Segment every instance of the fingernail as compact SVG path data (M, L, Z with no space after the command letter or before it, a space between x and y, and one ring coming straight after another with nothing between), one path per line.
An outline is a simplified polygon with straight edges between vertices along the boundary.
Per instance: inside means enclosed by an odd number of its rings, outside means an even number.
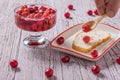
M108 11L110 12L107 12L107 15L110 17L112 17L116 14L112 11Z

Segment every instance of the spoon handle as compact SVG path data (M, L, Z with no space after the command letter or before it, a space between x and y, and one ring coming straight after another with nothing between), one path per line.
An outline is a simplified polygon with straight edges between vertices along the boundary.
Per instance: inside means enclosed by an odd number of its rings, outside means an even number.
M105 15L103 15L99 17L96 19L96 24L97 24L103 19L107 16Z

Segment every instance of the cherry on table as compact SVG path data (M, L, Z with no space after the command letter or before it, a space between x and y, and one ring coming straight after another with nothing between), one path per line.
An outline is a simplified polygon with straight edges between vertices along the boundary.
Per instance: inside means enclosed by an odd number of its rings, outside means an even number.
M94 74L98 74L100 71L100 67L97 65L93 65L91 69L93 73Z
M119 57L117 57L116 61L119 65L120 63L120 55Z
M65 18L70 18L70 14L71 13L67 12L64 14Z
M71 4L69 4L68 7L69 10L73 10L73 5Z
M65 63L69 62L70 58L70 57L66 55L61 58L61 59L63 63Z
M9 62L11 63L9 63L12 68L16 68L18 65L18 64L17 60L14 59Z
M53 76L53 71L54 73L53 69L50 68L46 70L45 73L46 77L49 78Z
M94 14L97 15L99 15L97 8L95 11L94 9Z
M93 11L92 10L88 10L87 13L90 17L91 16L93 15Z

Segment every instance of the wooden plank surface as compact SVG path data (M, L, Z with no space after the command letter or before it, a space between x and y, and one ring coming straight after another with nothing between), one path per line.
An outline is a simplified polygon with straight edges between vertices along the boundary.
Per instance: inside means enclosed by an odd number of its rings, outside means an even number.
M73 56L69 55L70 57L70 62L66 64L62 63L61 61L61 57L68 54L62 52L51 49L49 45L47 48L41 49L37 49L27 48L27 47L23 45L23 39L30 34L29 32L21 30L17 28L14 22L14 8L15 8L20 5L27 4L39 4L37 3L44 4L48 4L56 8L57 10L57 21L55 27L48 31L42 33L46 36L51 40L58 34L69 27L79 23L82 23L94 18L94 17L89 16L86 14L87 10L92 9L92 10L96 9L94 2L94 0L1 0L0 3L0 31L0 80L48 80L50 79L47 79L44 73L47 68L51 67L54 71L54 75L50 80L120 80L120 65L118 65L115 61L117 56L120 56L120 42L119 42L103 56L100 60L93 62L89 61ZM112 18L107 18L101 22L108 24L109 24L118 28L120 28L120 10L115 17L111 19ZM91 70L91 66L95 64L98 64L101 68L101 74L97 75L92 74ZM12 59L16 59L19 62L18 69L12 70L9 65L9 61ZM71 17L74 19L65 19L64 17L64 13L68 11L71 13ZM69 4L73 4L75 9L74 11L70 11L66 8Z

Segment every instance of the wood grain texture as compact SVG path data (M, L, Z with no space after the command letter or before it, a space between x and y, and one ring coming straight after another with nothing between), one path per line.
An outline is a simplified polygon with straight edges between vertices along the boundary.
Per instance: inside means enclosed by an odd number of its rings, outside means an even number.
M61 62L61 57L68 54L62 52L51 49L50 46L47 47L43 49L37 49L27 48L27 47L23 45L23 39L30 34L29 32L18 29L15 24L14 19L14 8L20 5L27 4L39 4L37 3L44 4L48 4L56 8L57 10L57 22L55 26L55 27L48 31L42 33L46 36L51 40L58 34L64 30L76 24L85 22L89 20L95 18L90 16L86 15L87 10L92 9L92 10L96 9L95 5L94 0L1 0L0 3L0 31L0 80L48 80L50 79L47 79L44 73L46 69L50 68L49 67L54 69L54 75L50 80L120 80L120 65L118 65L115 61L117 56L120 56L120 42L119 42L111 49L99 60L95 62L88 61L74 56L69 55L71 59L70 58L70 62L65 64ZM115 17L111 19L107 18L101 22L120 28L120 10ZM91 71L91 66L95 64L98 64L101 68L101 73L98 75L93 75ZM14 70L10 68L9 63L10 59L17 59L19 63L18 68ZM71 14L72 19L65 19L64 17L64 13L67 12L68 10ZM73 4L75 9L74 11L70 11L66 8L69 4Z

